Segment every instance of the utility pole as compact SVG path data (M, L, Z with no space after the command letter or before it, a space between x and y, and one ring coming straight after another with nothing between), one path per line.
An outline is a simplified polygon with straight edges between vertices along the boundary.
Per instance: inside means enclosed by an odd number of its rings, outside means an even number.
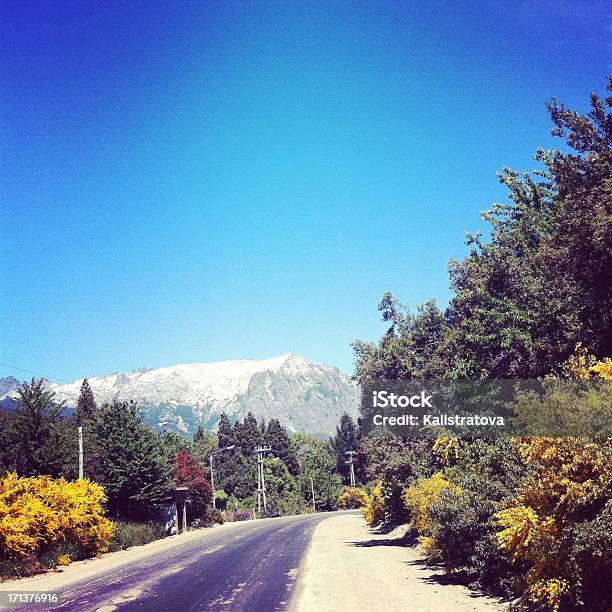
M83 430L82 426L78 426L79 442L79 460L78 467L79 479L83 479L84 475L83 464Z
M213 453L211 453L209 457L210 469L210 479L212 494L212 500L213 510L216 510L215 489L214 484L213 457Z
M311 490L312 498L312 502L313 512L316 512L315 493L314 492L313 478L311 477L310 477Z
M356 484L354 468L354 456L356 453L356 451L352 450L344 453L349 456L349 460L344 462L350 466L350 486L355 488Z
M262 497L263 499L263 503L264 513L267 513L267 505L264 470L264 454L272 450L272 446L259 446L253 450L258 456L257 460L258 466L258 485L257 489L258 495L258 513L261 513Z
M209 456L210 472L210 480L212 492L212 500L213 510L216 510L216 506L215 491L214 482L213 459L214 455L226 450L232 450L236 445L231 445L226 447L225 447L212 452Z

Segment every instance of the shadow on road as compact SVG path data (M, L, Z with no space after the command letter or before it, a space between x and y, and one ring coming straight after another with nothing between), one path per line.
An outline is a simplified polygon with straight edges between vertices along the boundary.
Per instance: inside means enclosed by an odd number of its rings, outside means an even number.
M431 573L430 575L419 578L420 581L428 584L444 586L450 585L463 586L469 589L469 596L472 598L489 598L500 599L503 601L508 601L498 596L494 596L481 590L471 582L467 573L463 571L451 572L445 572L443 567L438 564L427 564L425 560L417 560L406 561L406 565L411 565L423 569L427 569L436 572L444 572L442 573Z
M384 539L374 539L365 541L347 542L352 545L358 547L390 546L407 547L415 547L418 543L418 535L414 532L408 532L401 537Z
M384 535L390 533L398 527L405 525L407 521L405 520L391 520L380 525L374 528L371 528L371 531L380 535Z

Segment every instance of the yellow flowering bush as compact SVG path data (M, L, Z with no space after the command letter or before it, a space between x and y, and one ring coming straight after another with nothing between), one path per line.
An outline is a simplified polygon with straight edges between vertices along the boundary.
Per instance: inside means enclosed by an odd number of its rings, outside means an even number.
M456 462L460 456L460 445L458 437L444 436L438 436L435 441L432 450L434 454L440 458L445 465L450 465Z
M364 506L362 509L362 513L366 522L371 526L374 526L381 522L384 518L384 499L382 491L382 485L381 481L377 481L372 488L370 495L366 495L367 498Z
M612 494L612 439L601 441L569 437L565 438L518 438L514 440L516 451L534 470L523 482L510 506L496 513L495 518L501 529L497 534L498 546L508 553L512 561L527 560L530 567L526 576L530 597L534 602L543 603L557 611L563 597L567 596L573 601L579 601L581 585L587 584L591 578L612 568L612 553L591 556L583 555L577 564L573 554L573 530L586 521L595 519Z
M405 489L402 498L404 505L411 513L411 526L418 531L420 544L430 552L436 550L436 542L432 535L433 526L430 514L431 507L440 497L443 490L448 489L457 495L461 492L460 487L449 482L442 473L438 472L429 478L421 478Z
M513 440L515 452L532 470L519 487L515 499L505 508L497 512L494 517L500 529L497 533L498 546L507 552L512 562L527 561L529 568L526 575L529 598L556 611L565 598L573 604L584 605L584 601L607 576L612 576L612 553L610 549L609 534L612 525L610 501L612 497L612 438L592 439L581 437L552 438L548 437L520 437ZM587 379L595 376L610 379L612 370L610 358L599 362L579 345L574 356L564 365L565 374L575 379Z
M62 554L57 557L57 564L61 566L66 566L70 564L71 560L70 556L65 554Z
M351 487L345 486L341 491L337 499L338 507L342 509L350 509L361 508L365 506L369 499L367 493L359 487Z
M568 358L566 362L561 365L561 377L577 380L586 380L598 377L608 380L612 380L612 360L609 356L599 361L594 355L589 354L586 348L579 341L575 348L574 354Z
M607 358L603 360L598 362L597 362L590 368L590 372L599 377L608 380L612 380L612 359Z
M83 556L91 556L105 551L113 532L113 524L103 514L104 493L100 485L84 480L69 482L62 478L56 479L46 476L23 478L14 473L10 473L0 479L0 559L24 559L49 550L58 545L74 545ZM62 563L70 562L68 555L61 555L55 562Z

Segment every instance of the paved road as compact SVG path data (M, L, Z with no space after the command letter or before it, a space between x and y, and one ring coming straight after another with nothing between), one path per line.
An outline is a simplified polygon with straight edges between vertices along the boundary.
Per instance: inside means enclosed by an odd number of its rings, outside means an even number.
M287 609L298 570L315 526L330 514L315 514L302 516L267 519L234 525L229 529L212 529L204 537L187 541L168 550L158 552L117 569L110 569L60 590L63 602L52 610L87 612L96 610L100 612L127 611L184 612L195 610L208 610L268 612Z

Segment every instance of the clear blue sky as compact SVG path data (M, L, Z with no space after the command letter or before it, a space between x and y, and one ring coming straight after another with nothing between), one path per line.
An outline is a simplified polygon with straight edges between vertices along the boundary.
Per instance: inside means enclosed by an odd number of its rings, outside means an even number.
M553 145L544 101L554 95L585 111L590 90L601 90L611 67L611 16L605 2L273 2L32 2L4 0L1 6L0 58L1 166L0 361L64 379L185 362L267 357L290 351L352 371L352 339L376 339L383 330L375 306L386 289L413 307L431 296L443 304L449 299L447 260L465 254L464 231L482 228L478 214L504 195L494 173L503 165L532 170L535 147ZM28 376L0 366L0 375Z

